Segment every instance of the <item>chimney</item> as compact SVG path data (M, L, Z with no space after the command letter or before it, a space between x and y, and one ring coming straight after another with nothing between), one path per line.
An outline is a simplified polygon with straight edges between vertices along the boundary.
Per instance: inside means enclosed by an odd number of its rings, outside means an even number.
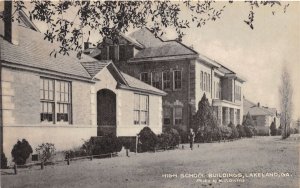
M84 50L89 49L89 42L84 42Z
M3 14L4 18L4 35L5 39L15 45L18 45L18 30L17 25L18 27L18 22L16 19L18 15L18 12L14 12L15 8L12 1L5 1L4 4L4 10ZM14 15L11 14L15 13L14 14Z
M258 101L257 106L260 107L260 103Z

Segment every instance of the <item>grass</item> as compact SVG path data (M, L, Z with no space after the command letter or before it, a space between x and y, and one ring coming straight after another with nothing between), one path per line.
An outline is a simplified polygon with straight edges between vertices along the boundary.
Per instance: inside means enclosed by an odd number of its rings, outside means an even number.
M106 187L111 188L124 187L161 187L165 188L172 187L250 187L299 187L299 134L286 140L281 140L280 137L265 137L247 138L231 142L202 144L196 145L192 152L186 144L184 149L171 150L163 152L134 154L130 152L130 157L123 156L114 158L77 161L71 162L70 167L64 164L51 166L47 166L44 170L36 169L27 169L18 173L18 175L9 175L8 171L2 171L2 187ZM226 181L239 180L236 178L208 178L208 174L224 174L222 173L233 174L243 174L242 182L223 182ZM288 173L289 177L244 177L251 175L257 175L257 173ZM188 177L191 174L203 174L203 178ZM171 175L177 175L177 177L171 177ZM187 175L183 178L182 179L182 175ZM214 180L218 182L211 182Z

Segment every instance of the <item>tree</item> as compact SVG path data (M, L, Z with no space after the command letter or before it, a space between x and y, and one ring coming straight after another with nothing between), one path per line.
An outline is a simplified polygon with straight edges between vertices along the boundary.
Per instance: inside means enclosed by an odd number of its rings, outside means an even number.
M44 39L52 42L57 40L60 44L59 49L55 49L52 54L60 53L67 54L69 50L73 50L78 51L80 55L82 51L82 44L86 35L89 42L89 37L91 33L96 33L103 37L107 37L116 42L119 31L124 33L131 29L147 27L158 37L164 34L166 28L170 28L176 31L179 41L184 35L184 29L189 28L201 28L208 22L215 21L219 19L228 6L231 6L234 2L231 0L227 2L203 1L145 1L44 1L32 0L30 3L19 0L15 2L16 10L28 10L31 19L47 23L48 28L45 34ZM244 3L249 6L249 11L248 16L244 21L252 30L254 27L255 10L262 7L270 7L273 15L276 7L281 7L285 13L289 4L278 1L254 1L245 1ZM12 19L4 13L2 18L7 19Z
M292 119L292 96L293 92L290 75L286 67L284 67L282 71L281 78L281 84L279 88L280 104L281 115L280 122L282 126L282 138L284 139L290 136L290 126Z
M273 121L270 126L270 132L271 136L275 136L277 133L276 125L275 125L274 121Z
M254 126L255 124L252 118L252 117L249 112L248 112L243 123L245 133L247 137L252 137L256 131L255 130Z

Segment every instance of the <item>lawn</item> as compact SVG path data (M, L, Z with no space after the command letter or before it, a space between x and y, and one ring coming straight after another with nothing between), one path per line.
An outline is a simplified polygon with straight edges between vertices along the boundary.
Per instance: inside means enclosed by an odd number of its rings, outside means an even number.
M299 135L293 137L283 141L278 137L258 137L250 139L243 139L231 142L219 143L200 144L192 150L188 149L187 145L182 149L172 150L163 152L134 154L130 152L130 157L123 156L106 159L95 159L91 161L87 160L72 162L70 166L63 164L48 166L43 170L37 168L20 170L17 175L10 174L11 170L6 170L1 172L1 187L98 187L110 188L125 187L160 187L164 188L189 187L270 187L299 187Z

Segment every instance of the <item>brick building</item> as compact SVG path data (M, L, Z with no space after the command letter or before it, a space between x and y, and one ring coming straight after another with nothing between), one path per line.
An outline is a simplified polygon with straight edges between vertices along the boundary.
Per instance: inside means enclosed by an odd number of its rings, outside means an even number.
M92 136L100 136L106 133L113 133L117 136L136 136L144 126L149 126L157 134L162 133L162 98L166 93L126 74L119 71L111 61L99 61L86 55L78 59L72 51L69 56L58 55L54 57L49 55L52 50L58 46L43 40L43 35L29 19L24 12L20 12L21 23L13 22L10 19L0 23L1 27L0 38L0 75L1 79L0 86L0 98L1 146L9 160L12 148L18 139L27 139L34 150L39 144L46 142L54 143L57 150L71 149L82 145L82 140L88 139ZM10 8L5 7L6 14L11 14L11 2L7 1L4 5Z
M204 93L205 93L214 108L220 125L228 125L230 121L236 124L241 123L243 111L243 102L242 98L243 94L242 88L244 80L234 72L215 61L208 58L200 54L191 48L186 46L180 42L175 40L171 40L165 41L156 37L146 28L135 31L128 35L120 34L118 44L113 43L110 39L104 39L97 49L93 50L87 50L87 54L90 54L100 60L113 60L116 65L123 71L157 88L165 91L167 95L163 97L164 127L179 127L186 130L190 125L192 115L197 111L198 103L201 99Z

